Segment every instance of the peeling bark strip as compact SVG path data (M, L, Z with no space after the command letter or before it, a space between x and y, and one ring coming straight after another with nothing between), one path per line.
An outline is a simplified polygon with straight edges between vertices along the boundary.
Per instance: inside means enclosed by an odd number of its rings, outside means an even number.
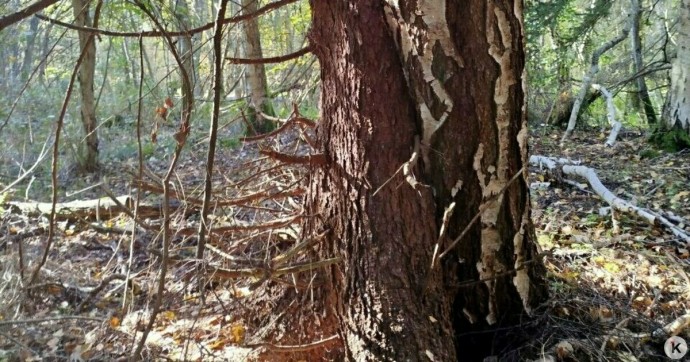
M310 34L311 46L321 65L322 91L322 119L317 128L318 146L327 160L313 172L306 203L308 215L319 215L305 220L305 231L313 234L331 230L318 246L321 259L341 258L342 262L332 267L321 299L326 308L327 321L336 323L347 360L394 360L455 361L459 352L470 360L478 360L491 350L494 334L488 333L466 340L455 336L496 327L495 323L515 323L545 297L542 266L530 262L537 256L529 214L529 197L524 175L521 171L527 159L523 80L524 61L521 0L388 0L384 3L341 0L312 0L313 27ZM435 248L443 250L469 225L466 237L430 270ZM481 210L485 211L476 226L468 223ZM421 157L416 157L414 140L418 139ZM518 174L517 180L510 185L511 177ZM452 204L454 212L444 212Z
M386 15L389 27L399 35L398 48L402 56L402 61L406 64L405 74L408 81L416 82L420 80L421 90L414 86L418 113L422 122L422 145L426 147L422 152L423 158L427 165L430 161L428 156L432 135L445 123L453 108L453 102L443 83L454 73L451 69L445 69L445 64L462 68L464 63L451 41L450 31L445 20L446 6L446 0L420 0L415 9L410 9L409 18L401 20L399 16L400 0L387 0ZM448 56L453 64L445 63Z

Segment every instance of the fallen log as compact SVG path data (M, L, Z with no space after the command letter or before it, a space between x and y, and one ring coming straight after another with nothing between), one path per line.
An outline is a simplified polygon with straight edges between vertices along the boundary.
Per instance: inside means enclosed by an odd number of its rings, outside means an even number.
M98 199L84 200L80 200L56 204L56 220L77 220L81 219L92 220L104 220L112 218L125 211L125 208L133 209L134 205L134 198L124 195L116 198L120 205L108 197ZM50 215L52 204L48 202L26 201L28 202L7 201L2 206L15 213L21 213L31 217L46 215ZM162 210L161 206L152 204L140 204L138 214L141 217L157 217L162 214Z

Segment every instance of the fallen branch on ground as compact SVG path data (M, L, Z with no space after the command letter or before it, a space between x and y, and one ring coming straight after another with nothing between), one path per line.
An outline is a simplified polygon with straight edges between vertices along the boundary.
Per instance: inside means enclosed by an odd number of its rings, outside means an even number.
M557 175L579 176L587 180L593 191L600 197L610 205L613 210L634 215L644 220L651 225L665 227L669 230L680 240L685 242L680 244L684 247L690 245L690 236L684 230L662 215L662 213L658 213L635 205L615 195L605 187L598 177L594 169L584 166L568 164L565 160L552 158L543 156L534 155L530 157L529 162L531 166L545 167Z
M80 200L56 204L56 220L73 220L86 219L90 220L97 219L104 220L117 216L128 208L133 208L133 200L128 196L118 196L116 198L120 205L109 198L105 198L86 200ZM52 204L48 202L42 202L32 201L22 202L10 201L1 205L16 213L22 213L31 216L49 215L50 213ZM161 205L148 204L139 206L139 216L143 218L152 217L161 215Z

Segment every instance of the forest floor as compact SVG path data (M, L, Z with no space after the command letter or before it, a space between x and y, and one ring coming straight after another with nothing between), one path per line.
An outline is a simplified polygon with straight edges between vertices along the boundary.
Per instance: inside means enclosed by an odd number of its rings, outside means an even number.
M537 313L539 333L528 343L495 353L542 361L642 361L667 360L663 350L664 336L655 331L666 328L687 338L690 308L690 248L662 227L649 225L633 215L599 213L605 203L585 187L579 188L557 182L534 166L531 170L533 217L548 273L551 298ZM20 244L27 273L41 256L48 231L45 218L4 212L0 232L0 360L117 360L133 350L145 326L151 301L155 297L159 258L154 251L160 245L160 235L144 230L134 242L128 232L132 227L132 218L123 214L97 223L80 220L59 220L53 244L38 284L32 287L30 297L22 291L18 253ZM170 276L159 316L143 352L151 359L170 360L236 361L250 359L261 349L284 350L288 360L290 347L305 342L285 331L283 336L269 335L270 326L290 311L276 309L269 299L255 296L271 291L253 286L266 280L254 275L241 282L220 279L206 293L205 301L189 291L194 289L194 244L189 237L172 237ZM668 212L690 221L690 151L671 154L650 149L643 137L625 133L613 148L604 147L605 134L579 132L561 148L559 144L560 131L538 127L532 134L531 154L577 160L596 170L604 185L617 196L649 209ZM216 183L249 183L248 158L256 155L256 146L222 147L217 157ZM204 179L205 145L201 142L192 145L179 165L175 183L188 195L198 196ZM120 195L131 192L124 169L133 169L133 162L112 163L107 166L113 194ZM260 231L216 253L215 259L228 261L240 254L246 257L264 252L246 240L258 237ZM242 207L290 216L296 205L273 205L254 200ZM173 229L184 230L198 224L198 218L181 210L173 216ZM256 216L232 207L216 214L219 223ZM295 231L286 226L285 235L275 235L273 260L282 260L280 244ZM159 175L166 169L166 160L147 159L150 168ZM86 189L75 197L105 197L100 189ZM66 174L60 180L76 190L83 187ZM299 171L289 170L291 180L299 180ZM268 339L279 340L281 346L266 344ZM690 232L688 223L677 226ZM278 282L301 283L277 278Z

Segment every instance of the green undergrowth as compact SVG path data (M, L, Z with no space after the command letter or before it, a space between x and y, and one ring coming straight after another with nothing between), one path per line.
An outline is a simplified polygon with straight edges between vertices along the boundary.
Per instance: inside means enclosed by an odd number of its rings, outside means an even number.
M649 141L657 147L668 152L677 152L681 150L690 148L690 136L687 131L682 129L679 127L675 127L670 130L661 129L659 128L654 131L650 137Z

